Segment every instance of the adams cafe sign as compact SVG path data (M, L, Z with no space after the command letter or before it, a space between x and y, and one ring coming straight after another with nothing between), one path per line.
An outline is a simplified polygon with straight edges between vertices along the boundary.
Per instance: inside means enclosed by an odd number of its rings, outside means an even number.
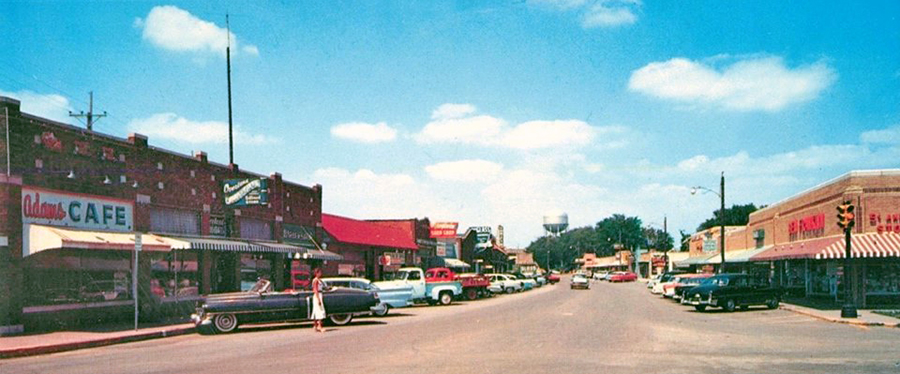
M22 224L36 224L108 231L129 232L133 230L133 202L90 195L64 193L56 191L28 188L22 188Z

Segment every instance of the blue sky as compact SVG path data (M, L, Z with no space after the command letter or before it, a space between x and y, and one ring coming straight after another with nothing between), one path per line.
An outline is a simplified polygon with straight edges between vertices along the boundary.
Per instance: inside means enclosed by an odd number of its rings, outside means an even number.
M306 185L323 184L323 210L360 219L428 217L435 221L459 221L462 227L503 224L508 245L523 247L540 234L542 214L557 208L568 213L573 226L591 225L615 212L638 216L646 223L660 225L667 216L670 232L693 229L719 206L716 195L690 196L691 185L717 188L719 173L725 171L727 204L771 204L852 170L897 168L900 157L900 4L895 1L821 2L756 1L522 0L516 1L450 1L158 2L6 1L0 11L0 95L19 98L24 111L72 124L67 111L87 110L88 91L94 91L95 109L110 113L94 126L97 131L125 138L132 131L148 135L151 144L187 154L203 149L214 162L227 163L227 99L225 79L225 12L230 13L236 146L235 161L244 169L261 173L280 172L289 180Z

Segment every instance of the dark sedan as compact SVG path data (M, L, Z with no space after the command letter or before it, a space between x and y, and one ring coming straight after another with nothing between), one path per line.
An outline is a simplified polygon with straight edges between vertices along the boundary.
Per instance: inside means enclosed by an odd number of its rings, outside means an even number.
M271 282L261 279L248 292L241 292L209 295L203 300L202 304L191 317L199 332L204 333L216 332L225 333L234 331L239 325L259 323L310 321L312 291L271 292ZM327 315L327 321L335 325L344 325L350 322L354 314L369 311L378 304L378 295L373 292L356 289L337 287L323 291L323 299Z
M745 274L720 274L710 278L702 284L689 290L686 295L686 303L694 306L697 311L705 311L707 307L719 307L729 312L734 311L736 307L746 308L752 305L764 305L771 309L778 308L782 293L780 288L772 287Z

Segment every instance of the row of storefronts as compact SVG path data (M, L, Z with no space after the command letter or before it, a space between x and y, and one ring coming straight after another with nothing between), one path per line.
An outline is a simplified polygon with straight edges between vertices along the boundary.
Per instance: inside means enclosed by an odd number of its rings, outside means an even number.
M853 171L816 187L752 213L746 226L725 228L725 270L729 272L744 272L788 289L791 295L825 299L837 302L844 302L844 261L846 249L844 231L838 225L837 206L848 201L854 206L855 224L851 231L851 256L850 286L854 303L862 307L871 307L900 304L900 169L884 170ZM722 264L719 248L719 227L694 234L690 240L690 257L675 264L693 271L718 271Z
M321 267L327 275L360 276L376 280L403 266L451 266L460 269L503 267L497 257L507 260L501 246L482 246L475 229L457 236L455 225L435 236L429 219L361 220L322 213L322 185L306 186L284 181L278 172L267 176L244 171L234 164L224 165L210 162L204 152L185 155L150 146L148 137L135 133L123 139L21 113L19 101L0 96L0 164L6 172L0 175L0 335L20 333L28 326L38 326L43 321L109 315L132 309L137 299L145 318L162 312L185 313L203 294L248 290L259 278L271 279L278 289L305 286L312 268Z

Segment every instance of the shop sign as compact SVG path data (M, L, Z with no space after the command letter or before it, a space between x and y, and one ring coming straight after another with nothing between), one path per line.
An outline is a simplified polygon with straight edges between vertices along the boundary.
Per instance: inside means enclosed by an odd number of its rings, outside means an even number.
M870 227L875 227L878 233L891 232L900 233L900 213L886 214L882 215L881 213L870 213L868 218Z
M215 236L219 236L223 237L226 236L226 230L225 217L218 215L210 215L210 235Z
M435 222L430 228L430 238L455 238L457 234L458 222Z
M88 229L96 229L114 231L132 231L133 225L133 202L106 198L98 196L70 194L52 191L22 188L22 220L24 225L32 223L53 226L61 226Z
M264 205L268 204L268 198L267 179L263 178L257 178L255 179L237 179L225 180L223 186L223 190L225 205L230 207L254 205Z
M286 243L299 245L314 248L315 246L310 238L315 232L313 229L297 225L289 224L282 224L282 240Z
M788 232L791 241L803 239L816 238L824 235L825 221L825 216L824 212L819 214L805 217L788 222Z
M703 252L713 252L717 250L717 240L715 239L704 239L703 242L703 249L702 247Z
M384 252L383 255L390 258L390 263L393 265L402 265L406 263L405 258L405 254L400 252Z

